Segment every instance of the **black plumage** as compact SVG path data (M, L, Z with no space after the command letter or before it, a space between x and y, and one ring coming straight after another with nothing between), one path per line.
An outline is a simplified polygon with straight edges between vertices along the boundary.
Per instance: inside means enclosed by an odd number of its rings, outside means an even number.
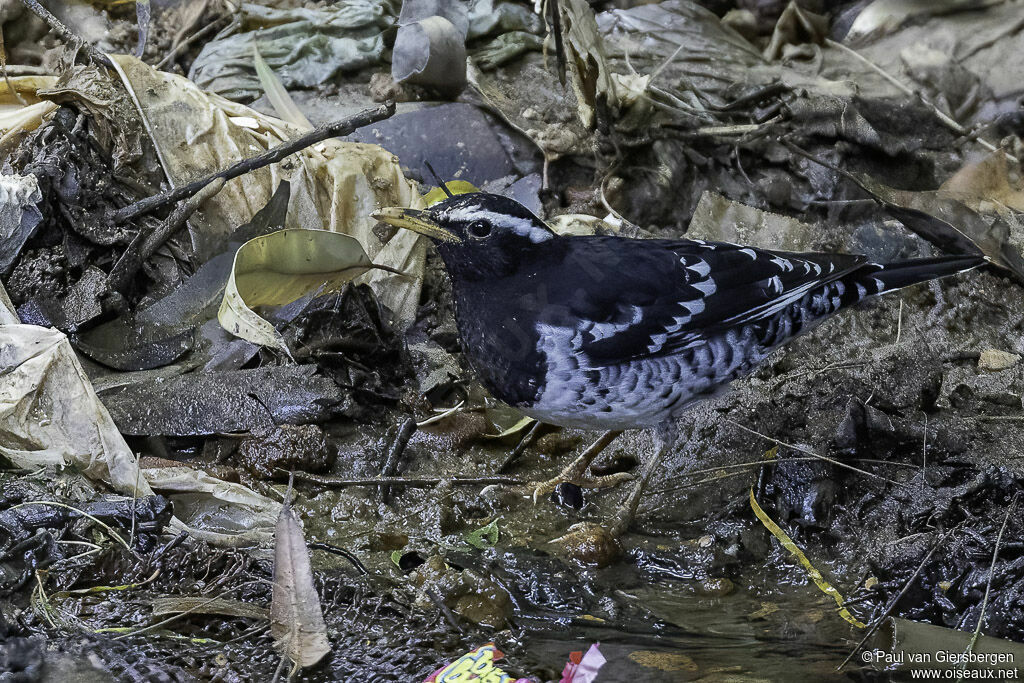
M979 257L944 257L881 265L858 255L779 252L731 244L686 240L641 240L610 236L558 236L528 210L508 198L476 192L450 198L423 212L392 208L376 214L382 220L432 236L452 280L458 328L465 353L486 387L497 397L546 423L609 430L656 427L666 449L674 438L674 421L686 407L756 368L772 350L844 308L877 294L981 265ZM561 474L583 474L578 462Z

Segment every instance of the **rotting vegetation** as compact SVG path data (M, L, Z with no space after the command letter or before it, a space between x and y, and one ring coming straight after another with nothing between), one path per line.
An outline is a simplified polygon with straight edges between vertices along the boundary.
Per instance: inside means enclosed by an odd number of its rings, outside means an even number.
M842 596L848 613L871 628L890 616L963 632L1020 642L1024 636L1021 484L1024 480L1024 305L1021 294L1021 82L1024 35L1016 2L990 3L983 10L896 14L889 3L595 3L561 0L536 16L526 4L472 2L461 33L471 64L459 97L428 68L420 82L393 83L387 61L397 38L398 2L341 2L327 7L156 3L142 60L117 55L137 45L131 5L98 15L86 6L58 11L64 22L111 57L75 56L45 23L13 10L2 18L9 76L2 100L3 207L0 279L13 306L0 308L0 459L0 664L24 680L75 674L86 680L269 680L290 673L275 648L273 537L290 472L330 649L321 663L294 673L297 680L417 680L488 640L505 652L504 671L556 681L567 654L599 640L608 663L599 680L791 680L796 667L810 680L889 680L856 657L835 673L867 630L851 626L754 515L750 495ZM566 230L717 239L782 249L859 252L881 262L954 250L985 254L992 266L862 306L790 345L759 372L686 416L682 445L668 459L619 555L596 553L586 565L554 543L573 522L606 516L623 493L562 490L535 505L525 484L551 475L596 435L531 425L484 394L461 358L444 273L425 244L374 225L369 211L385 205L420 206L432 181L424 161L441 175L512 195ZM197 194L135 213L135 202L217 172L364 109L378 121ZM602 472L632 471L650 447L645 435L626 434L594 466ZM332 47L317 56L281 48L297 36ZM313 255L323 259L311 270L292 266Z

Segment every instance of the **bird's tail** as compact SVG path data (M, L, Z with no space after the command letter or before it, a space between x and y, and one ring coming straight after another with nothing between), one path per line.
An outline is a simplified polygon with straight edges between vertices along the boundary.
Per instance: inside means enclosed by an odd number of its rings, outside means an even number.
M871 273L870 277L881 281L882 287L879 293L890 291L918 283L954 274L983 265L987 261L981 256L946 256L933 258L917 259L886 264L881 266L881 270Z

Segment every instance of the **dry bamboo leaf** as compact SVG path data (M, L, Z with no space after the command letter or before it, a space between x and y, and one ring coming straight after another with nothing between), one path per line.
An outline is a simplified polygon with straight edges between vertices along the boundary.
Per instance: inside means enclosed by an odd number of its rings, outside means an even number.
M263 89L279 118L305 131L312 130L314 126L298 107L277 75L263 58L258 49L258 41L254 39L253 44L253 54L255 71Z
M320 661L331 649L319 599L314 584L311 570L309 553L299 524L291 508L290 503L286 502L278 519L276 530L275 549L274 582L270 615L271 631L277 650L299 667L309 667Z

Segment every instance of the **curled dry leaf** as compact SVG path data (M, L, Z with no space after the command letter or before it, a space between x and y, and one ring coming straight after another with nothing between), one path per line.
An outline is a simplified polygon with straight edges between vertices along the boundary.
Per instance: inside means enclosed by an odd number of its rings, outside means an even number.
M345 283L374 267L359 242L348 235L322 230L286 229L249 240L237 250L218 315L219 323L230 332L251 342L289 352L283 339L272 325L253 311L255 306L287 304L314 290L325 293L339 289Z
M320 602L313 582L309 554L302 531L290 505L286 503L279 516L276 529L274 581L271 609L271 630L275 646L282 655L288 657L298 667L312 666L322 659L330 650Z

